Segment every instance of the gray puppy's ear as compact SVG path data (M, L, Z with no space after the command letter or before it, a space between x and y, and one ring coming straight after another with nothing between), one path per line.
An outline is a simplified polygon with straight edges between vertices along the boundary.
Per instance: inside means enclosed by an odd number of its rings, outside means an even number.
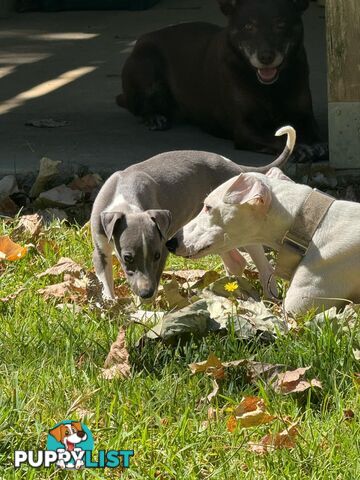
M109 242L111 240L116 223L120 220L125 216L124 212L110 211L107 212L105 211L101 213L101 222L105 233Z
M172 218L171 212L168 210L147 210L146 212L154 222L157 226L163 238L166 239L168 238L168 232L171 224Z

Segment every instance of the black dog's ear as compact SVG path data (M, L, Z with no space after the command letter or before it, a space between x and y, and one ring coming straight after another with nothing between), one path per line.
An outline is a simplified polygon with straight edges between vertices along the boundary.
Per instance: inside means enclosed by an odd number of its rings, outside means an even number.
M107 212L105 211L101 213L101 222L105 233L109 242L110 242L111 238L112 238L115 226L118 221L122 219L126 215L122 212L113 211L109 211Z
M158 228L163 238L166 239L168 238L168 232L171 224L172 218L171 212L168 210L147 210L146 212L151 218L154 222Z
M229 16L233 12L237 2L237 0L218 0L218 1L220 8L224 15Z
M301 12L306 10L309 6L309 0L292 0L293 3L298 10L301 11Z

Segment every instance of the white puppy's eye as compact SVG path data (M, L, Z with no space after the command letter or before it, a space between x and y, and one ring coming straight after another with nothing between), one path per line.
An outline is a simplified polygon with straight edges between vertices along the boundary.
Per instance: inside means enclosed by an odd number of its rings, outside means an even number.
M204 204L204 212L206 213L210 213L212 209L212 207L210 205Z

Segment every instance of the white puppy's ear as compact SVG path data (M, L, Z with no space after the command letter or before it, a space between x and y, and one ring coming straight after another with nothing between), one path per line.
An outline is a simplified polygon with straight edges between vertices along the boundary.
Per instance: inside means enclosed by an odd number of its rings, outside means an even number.
M260 208L263 213L267 212L271 203L271 192L267 185L257 178L249 174L240 174L235 180L226 192L223 198L223 202L229 204L249 204Z
M282 180L289 181L294 183L292 179L291 179L283 173L280 169L276 167L272 167L266 174L267 177L274 178Z
M125 216L124 212L108 211L107 213L106 211L101 213L100 218L101 216L101 222L105 233L109 242L110 242L113 235L113 233L116 223L120 220Z

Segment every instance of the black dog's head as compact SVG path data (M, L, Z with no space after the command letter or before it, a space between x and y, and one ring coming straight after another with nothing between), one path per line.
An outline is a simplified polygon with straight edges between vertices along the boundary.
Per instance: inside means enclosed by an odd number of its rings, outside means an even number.
M232 50L244 58L256 73L259 82L269 85L275 83L281 71L286 65L293 52L303 43L303 27L301 14L309 6L309 0L218 0L222 11L228 18L228 37Z

